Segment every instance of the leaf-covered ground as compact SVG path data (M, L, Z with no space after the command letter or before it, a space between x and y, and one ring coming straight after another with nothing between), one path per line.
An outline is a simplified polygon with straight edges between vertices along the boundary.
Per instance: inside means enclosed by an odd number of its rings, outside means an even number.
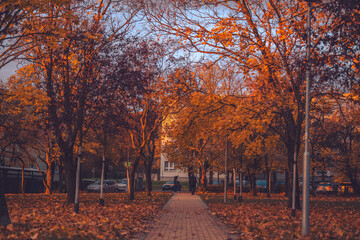
M222 194L216 193L204 193L202 196L209 206L212 214L223 220L226 225L238 232L242 239L302 239L301 234L301 211L297 211L295 219L291 217L291 209L287 209L287 199L282 195L274 195L269 199L264 194L254 197L249 194L244 194L244 199L243 203L238 203L234 200L230 200L227 204L223 203L224 199ZM304 239L360 239L360 197L346 197L326 195L319 195L310 199L310 235ZM231 194L228 199L234 199Z
M152 197L148 197L143 193L136 193L135 200L131 202L127 200L127 194L123 193L108 193L104 194L105 206L99 206L99 193L82 193L80 197L80 211L78 215L73 212L74 206L66 203L66 194L54 194L50 195L40 194L10 194L6 195L10 215L12 223L5 229L0 227L0 239L127 239L142 232L147 227L149 223L159 212L166 201L171 197L171 193L154 192Z

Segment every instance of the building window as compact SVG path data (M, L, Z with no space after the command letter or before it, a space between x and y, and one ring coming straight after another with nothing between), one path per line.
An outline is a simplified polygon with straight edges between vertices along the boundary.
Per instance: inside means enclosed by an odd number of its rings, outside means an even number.
M175 170L174 163L167 161L164 162L165 166L165 169L163 170L168 171L174 171Z

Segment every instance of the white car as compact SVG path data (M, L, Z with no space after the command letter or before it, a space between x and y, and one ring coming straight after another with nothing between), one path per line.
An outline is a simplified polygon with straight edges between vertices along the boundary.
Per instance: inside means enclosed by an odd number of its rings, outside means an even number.
M127 178L122 179L119 183L117 183L119 191L127 191Z
M115 180L104 180L103 183L103 192L116 192L120 191L118 184ZM100 192L101 181L99 180L87 186L87 191L90 192Z

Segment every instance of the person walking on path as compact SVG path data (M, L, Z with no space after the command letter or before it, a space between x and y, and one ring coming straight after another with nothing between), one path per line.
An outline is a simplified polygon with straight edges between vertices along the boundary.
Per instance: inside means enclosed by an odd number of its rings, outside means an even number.
M189 181L189 189L193 196L194 192L195 194L196 188L197 179L196 176L192 173L191 173Z
M173 186L174 192L181 191L181 186L179 181L178 180L178 176L175 176L174 179L174 188Z
M220 221L210 214L205 203L200 198L198 195L192 195L189 193L175 193L169 202L165 205L164 210L146 236L137 239L145 240L166 239L189 240L189 239L204 240L221 240L238 239L229 233L225 226L220 223Z

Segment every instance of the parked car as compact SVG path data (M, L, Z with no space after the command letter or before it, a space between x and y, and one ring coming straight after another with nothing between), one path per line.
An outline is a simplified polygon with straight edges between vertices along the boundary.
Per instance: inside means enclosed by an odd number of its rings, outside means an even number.
M317 185L316 190L316 192L319 193L331 193L335 192L335 188L333 184L330 182L321 182Z
M213 180L212 186L213 185L214 185L218 186L223 184L223 181L221 180L217 181L219 180Z
M337 189L339 194L345 194L352 193L354 192L351 182L342 182L339 184Z
M280 193L285 192L286 188L286 186L285 182L276 182L274 186L273 184L273 191L276 193Z
M106 192L116 192L120 191L119 187L116 181L114 180L104 180L103 183L103 191ZM99 180L87 186L87 191L90 192L100 192L101 182L101 180Z
M256 188L258 192L267 192L267 181L265 180L256 180Z
M127 178L122 179L120 182L117 183L119 191L127 191L127 186L128 182Z
M250 182L247 180L242 180L242 188L243 192L250 192ZM238 180L236 180L237 191L240 191L240 181Z
M174 181L170 181L166 182L166 183L162 185L162 190L164 191L168 190L177 191L181 191L181 186L180 182L177 181L175 185L174 186Z

